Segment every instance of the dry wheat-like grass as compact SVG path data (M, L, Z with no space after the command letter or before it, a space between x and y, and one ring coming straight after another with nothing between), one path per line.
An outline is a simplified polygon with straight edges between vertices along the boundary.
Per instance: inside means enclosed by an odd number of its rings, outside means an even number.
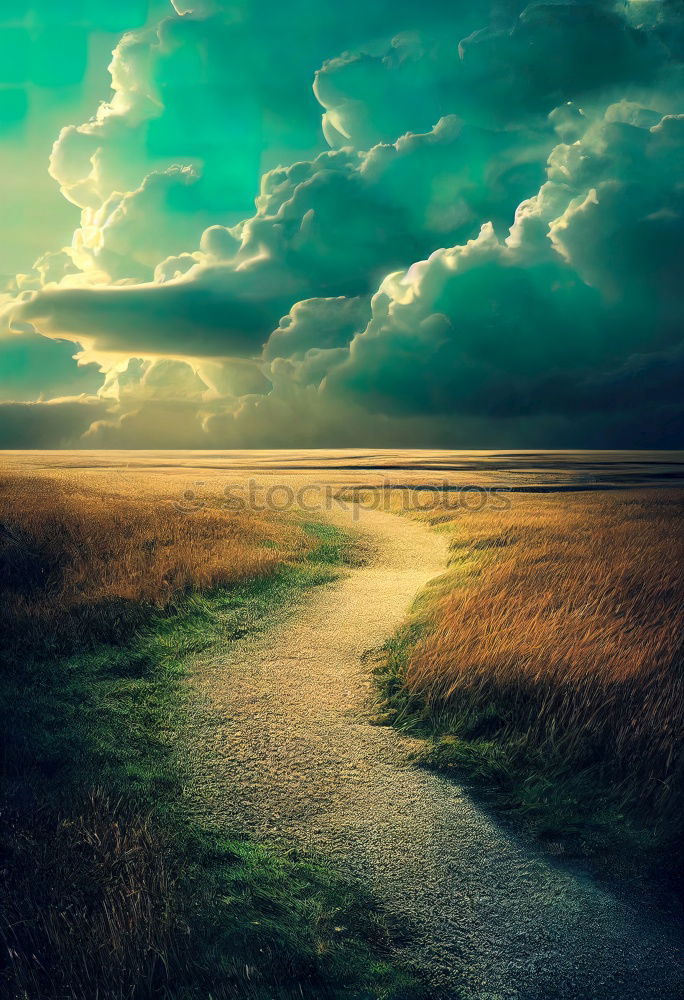
M150 817L125 801L113 801L104 791L95 788L79 805L72 803L64 816L38 810L28 833L25 829L17 840L13 869L4 880L7 897L0 923L0 936L12 971L11 982L17 996L76 998L105 995L113 1000L127 1000L132 996L131 983L136 984L136 997L158 995L185 929L178 926L176 887L164 847Z
M312 542L295 524L268 512L226 509L220 493L203 499L204 507L183 499L183 493L153 479L137 478L134 487L116 490L106 483L85 484L69 477L44 477L13 475L0 479L0 627L5 637L29 646L71 628L84 629L100 638L109 638L145 606L165 607L175 596L190 590L204 590L263 576L294 555L305 553Z
M625 802L648 815L681 814L684 791L684 673L681 654L684 619L684 539L681 532L682 494L651 491L642 493L511 496L510 511L481 510L452 521L454 564L450 583L435 609L435 627L411 654L405 674L405 686L437 713L481 716L484 737L507 741L522 751L562 760L571 768L591 768L606 774ZM444 517L438 506L429 516L438 522Z

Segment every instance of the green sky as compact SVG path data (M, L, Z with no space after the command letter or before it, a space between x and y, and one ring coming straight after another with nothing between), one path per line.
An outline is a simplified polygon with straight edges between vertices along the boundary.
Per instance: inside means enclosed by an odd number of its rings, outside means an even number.
M432 0L331 3L203 0L169 3L29 0L0 7L0 173L5 187L0 272L7 276L0 311L0 446L237 447L368 445L482 447L675 447L682 441L682 265L684 133L684 13L674 0L521 3Z
M0 275L26 271L47 248L66 246L79 221L78 210L63 198L47 170L52 144L65 124L84 122L110 93L110 77L107 69L113 49L123 31L137 28L167 12L169 5L163 0L147 5L146 0L123 3L57 3L47 0L42 4L3 3L0 12L0 174L4 183L3 239L0 245Z

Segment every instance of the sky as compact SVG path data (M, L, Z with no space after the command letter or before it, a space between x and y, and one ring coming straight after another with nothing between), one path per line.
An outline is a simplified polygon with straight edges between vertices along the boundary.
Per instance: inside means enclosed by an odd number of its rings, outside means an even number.
M0 448L271 448L282 447L643 448L684 446L682 391L684 367L684 0L596 0L523 4L512 0L350 0L340 2L226 0L3 0L0 4L0 179L4 187L0 249Z

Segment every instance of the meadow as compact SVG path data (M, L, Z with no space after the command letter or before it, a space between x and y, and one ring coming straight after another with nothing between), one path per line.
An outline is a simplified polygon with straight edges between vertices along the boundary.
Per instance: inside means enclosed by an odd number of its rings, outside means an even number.
M0 991L14 1000L76 1000L100 996L118 1000L290 1000L416 1000L438 995L415 972L392 959L394 932L373 897L316 856L250 840L239 830L207 825L189 806L193 770L185 734L198 710L191 682L194 657L260 631L295 610L308 591L374 556L373 542L360 542L319 514L303 510L233 509L220 478L210 471L197 489L197 471L139 468L126 476L107 466L76 469L54 466L12 471L0 478L0 780L3 822L0 831ZM353 491L359 503L425 522L449 541L449 570L417 600L413 616L377 657L377 719L419 737L414 761L463 781L479 804L555 856L582 860L608 876L677 884L684 809L682 629L684 546L680 528L684 494L675 489L516 492L477 496L427 488L414 489ZM343 493L349 472L329 476Z
M281 563L306 555L313 543L299 526L270 515L224 510L220 490L200 506L172 484L145 479L87 485L64 475L57 478L9 476L0 481L0 503L2 511L0 569L4 590L0 621L5 636L32 647L50 645L63 650L82 626L89 637L112 638L121 637L147 608L165 608L179 595L191 590L206 590L268 575Z
M387 962L389 934L373 901L317 860L245 840L239 830L207 829L187 809L188 764L182 735L193 696L187 681L192 657L214 641L240 637L259 629L307 588L332 580L356 554L343 533L301 517L227 510L219 488L198 504L174 483L140 475L134 483L56 475L10 476L0 480L1 525L0 774L2 809L0 883L0 993L25 1000L105 997L117 1000L268 997L419 996L411 977Z
M612 856L619 842L633 860L676 868L684 811L684 675L681 644L684 619L684 540L681 533L682 493L649 490L558 494L510 494L508 510L453 511L446 496L419 499L423 509L408 511L450 535L450 570L428 608L390 644L379 671L385 716L397 725L428 737L421 761L472 781L503 814L517 819L560 852Z

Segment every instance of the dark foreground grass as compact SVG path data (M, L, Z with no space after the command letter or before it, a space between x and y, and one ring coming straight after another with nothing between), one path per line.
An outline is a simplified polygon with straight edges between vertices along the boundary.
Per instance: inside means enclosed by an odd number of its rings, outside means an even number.
M5 660L0 678L4 802L2 887L0 994L23 1000L192 1000L317 998L414 998L423 995L418 983L388 962L388 931L370 898L316 861L207 830L189 817L184 804L185 767L179 737L191 693L186 681L188 656L217 638L238 637L258 628L301 589L330 580L348 552L343 536L312 527L321 558L313 547L302 562L285 564L265 578L204 594L186 594L164 611L153 613L131 638L116 645L88 644L72 655Z

